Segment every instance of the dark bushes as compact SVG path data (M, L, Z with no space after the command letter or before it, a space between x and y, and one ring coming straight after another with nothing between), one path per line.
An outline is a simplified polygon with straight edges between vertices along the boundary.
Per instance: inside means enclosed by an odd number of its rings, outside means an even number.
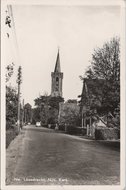
M66 125L59 125L59 130L62 131L66 132L68 134L81 135L79 134L83 135L81 134L86 134L86 129L82 129L81 127L78 127L70 125L64 126Z
M6 133L6 147L7 149L9 145L14 138L18 135L16 127L13 127L13 130L12 128L7 130Z
M56 125L57 124L51 124L50 130L51 129L55 129Z
M17 112L18 98L16 89L13 88L9 86L10 87L6 86L6 130L10 129L12 128L13 130L13 125L16 123L17 119Z
M74 134L75 135L82 134L82 128L81 127L77 127L69 125L68 124L66 132L69 134Z
M59 125L59 130L64 131L65 131L65 125Z
M48 128L48 125L46 124L41 124L42 127Z
M116 140L120 138L120 130L117 128L96 128L95 133L95 139L98 140Z

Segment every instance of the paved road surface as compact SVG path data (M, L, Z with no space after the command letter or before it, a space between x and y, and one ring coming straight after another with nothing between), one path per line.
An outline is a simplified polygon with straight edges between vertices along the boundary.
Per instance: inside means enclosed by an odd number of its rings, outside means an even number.
M119 184L120 166L120 155L119 150L114 149L107 146L103 146L95 141L85 140L78 137L68 135L56 132L53 130L40 127L36 128L35 126L26 126L21 133L10 145L7 151L7 184L20 185L32 185L61 184L79 185L104 184Z

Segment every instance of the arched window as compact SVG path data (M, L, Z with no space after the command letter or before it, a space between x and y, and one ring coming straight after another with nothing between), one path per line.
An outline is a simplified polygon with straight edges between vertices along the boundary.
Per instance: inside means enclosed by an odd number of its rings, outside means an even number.
M59 79L60 78L56 77L56 82L55 86L56 84L55 90L58 91L59 87Z
M57 76L56 78L56 82L59 82L59 78Z

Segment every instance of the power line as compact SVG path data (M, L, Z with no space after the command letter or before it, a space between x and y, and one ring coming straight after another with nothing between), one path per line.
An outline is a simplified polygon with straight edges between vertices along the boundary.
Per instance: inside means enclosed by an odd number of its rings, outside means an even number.
M13 15L12 5L7 5L8 13L11 19L11 28L13 32L12 33L14 41L17 54L18 61L19 63L17 64L21 65L20 59L19 48L17 40L17 37L15 27L15 23Z

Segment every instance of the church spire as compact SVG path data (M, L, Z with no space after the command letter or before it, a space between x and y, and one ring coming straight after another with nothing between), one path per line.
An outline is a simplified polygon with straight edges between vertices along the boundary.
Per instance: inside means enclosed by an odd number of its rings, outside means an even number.
M60 66L60 62L59 47L58 49L57 58L56 60L54 72L51 72L52 83L51 86L51 96L54 97L58 97L58 96L62 97L62 90L63 76L63 72L62 74Z
M58 52L57 56L56 63L55 67L54 72L61 72L60 63L59 48L58 47Z

